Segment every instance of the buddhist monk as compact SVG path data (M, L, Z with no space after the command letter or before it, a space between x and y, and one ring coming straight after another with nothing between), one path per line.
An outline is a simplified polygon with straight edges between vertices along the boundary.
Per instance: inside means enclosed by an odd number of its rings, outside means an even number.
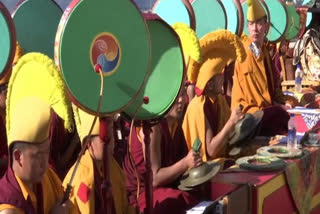
M176 103L174 104L167 117L161 120L159 124L153 126L150 136L150 153L151 165L153 173L153 214L170 213L175 213L177 214L184 213L198 202L197 198L186 192L177 189L179 178L184 173L190 168L197 166L201 163L200 155L192 150L188 152L181 125L183 117L184 107L186 99L186 93L183 89ZM126 156L123 167L126 175L126 184L130 203L134 206L139 208L142 213L146 207L145 188L145 161L144 136L142 127L138 126L132 129L131 138L131 145L129 145L130 154Z
M261 135L268 135L283 134L287 132L287 123L289 119L289 115L286 111L287 108L284 104L284 99L273 68L270 57L265 44L265 40L270 24L267 20L267 16L265 11L259 0L248 0L248 10L247 14L249 38L246 37L242 40L247 56L246 60L242 63L238 62L235 65L234 79L233 84L231 102L231 108L234 109L241 104L244 112L253 113L261 109L265 112L261 122ZM277 119L277 123L273 123L275 118Z
M200 42L202 57L202 61L199 62L193 61L188 68L188 72L192 74L191 77L192 81L195 82L195 89L196 95L190 103L187 109L183 124L183 129L188 147L190 150L196 141L200 141L201 145L200 149L203 162L214 159L226 156L227 144L229 139L234 129L236 123L242 119L243 115L239 107L235 109L231 112L225 97L222 95L223 91L223 83L224 77L222 73L226 65L230 64L233 60L243 61L245 57L245 51L238 37L229 31L225 30L219 30L210 33L203 37Z
M104 169L104 155L108 155L110 158L110 179L113 197L113 201L110 205L112 210L112 214L132 214L136 211L129 205L125 187L125 178L121 168L113 157L114 140L113 131L113 121L110 117L106 120L108 129L107 134L109 142L105 142L105 140L100 138L100 126L99 119L95 124L90 137L88 136L94 117L74 106L74 113L78 132L82 142L86 140L88 141L88 147L85 153L81 158L79 166L76 171L75 177L72 183L73 190L71 192L70 199L74 206L72 213L92 214L97 213L101 214L106 213L105 205L108 203L104 201L101 191L101 184L103 183L104 175L103 171ZM69 171L63 183L65 188L70 180L75 165ZM104 150L108 150L106 154L104 154Z
M40 53L29 53L22 57L14 68L8 85L7 104L7 113L6 117L9 155L9 167L0 181L0 213L28 214L45 213L69 213L70 202L62 203L63 192L62 183L58 177L48 166L50 147L49 133L51 120L51 112L56 111L62 118L68 111L65 104L66 94L64 87L60 87L58 83L62 78L60 73L52 60Z

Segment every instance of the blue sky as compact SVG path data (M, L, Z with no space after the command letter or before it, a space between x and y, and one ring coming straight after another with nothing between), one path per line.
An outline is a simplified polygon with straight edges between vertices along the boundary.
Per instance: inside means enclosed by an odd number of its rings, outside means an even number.
M141 10L148 10L153 5L156 0L134 0L134 1ZM5 3L3 4L7 7L9 11L13 11L12 10L19 1L20 0L0 0L0 2ZM61 7L61 8L65 9L71 1L72 0L56 0L56 1Z

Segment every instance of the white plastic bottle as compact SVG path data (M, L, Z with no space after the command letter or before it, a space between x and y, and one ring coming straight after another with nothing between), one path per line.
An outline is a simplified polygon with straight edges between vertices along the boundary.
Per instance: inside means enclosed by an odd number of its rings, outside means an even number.
M295 72L295 92L300 93L302 92L302 84L303 72L301 68L301 66L302 65L298 64Z
M294 114L290 114L290 118L288 122L288 130L287 147L289 149L294 149L298 148L297 142L296 129L296 123L295 116Z

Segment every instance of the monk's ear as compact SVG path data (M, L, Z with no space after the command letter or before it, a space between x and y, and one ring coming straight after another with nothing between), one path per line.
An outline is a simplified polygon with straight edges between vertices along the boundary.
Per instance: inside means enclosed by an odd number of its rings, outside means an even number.
M21 162L22 152L18 149L14 149L13 152L13 160L15 160L18 164L19 162L20 167L21 166Z

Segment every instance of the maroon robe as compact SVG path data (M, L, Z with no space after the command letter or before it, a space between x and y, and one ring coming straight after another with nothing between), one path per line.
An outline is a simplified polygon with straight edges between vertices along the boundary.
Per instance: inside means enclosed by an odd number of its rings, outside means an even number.
M52 113L52 119L50 129L50 143L51 141L50 154L49 163L51 168L55 171L62 181L68 171L74 163L80 150L80 143L74 154L71 161L65 164L63 167L59 168L56 164L56 162L60 159L63 154L68 148L75 132L74 130L74 133L69 133L64 127L64 122L53 110Z
M131 147L132 157L137 170L140 182L140 196L138 202L136 198L137 190L137 181L135 171L127 154L123 166L126 176L126 186L129 196L129 201L131 205L135 206L139 205L141 213L146 208L144 178L146 173L145 168L145 164L142 145L138 138L137 132L134 128L132 131L132 143ZM168 212L178 214L183 213L199 202L193 196L186 192L176 189L178 182L176 181L164 187L153 188L153 197L154 201L153 206L153 214L168 213ZM160 123L161 137L161 167L167 167L172 165L182 159L188 152L181 125L179 124L173 138L171 138L167 122L168 121L164 120Z
M279 134L283 135L288 133L288 122L290 118L289 114L283 109L279 106L277 105L274 105L263 108L264 115L261 121L261 127L259 135L266 136L273 136ZM266 72L268 81L268 87L270 95L272 95L272 101L274 102L275 91L277 86L278 88L280 83L279 80L280 80L280 76L276 71L275 65L271 64L272 68L273 80L271 80L270 73L270 71ZM273 81L275 85L276 86L272 87L271 81ZM265 68L268 69L267 63L265 61Z
M44 214L43 207L42 187L41 183L37 184L37 190L36 194L38 205L37 212L34 208L30 199L29 200L25 200L22 192L14 174L14 173L10 166L0 181L0 204L9 204L13 206L21 209L27 214Z
M7 138L5 122L1 116L0 117L0 160L3 159L7 159L8 157L8 153ZM8 167L1 168L0 166L0 179L5 172L7 168Z

